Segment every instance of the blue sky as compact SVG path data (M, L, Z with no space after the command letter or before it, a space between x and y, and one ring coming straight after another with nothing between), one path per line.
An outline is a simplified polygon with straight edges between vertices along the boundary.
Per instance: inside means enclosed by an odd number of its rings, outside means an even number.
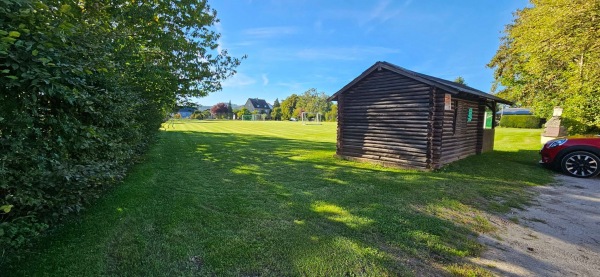
M504 26L512 21L512 13L527 6L527 0L464 0L458 1L436 0L403 0L399 1L385 0L366 1L362 0L335 1L331 0L214 0L208 2L216 11L221 22L214 27L222 34L220 46L234 56L248 55L238 69L238 74L223 83L223 90L195 100L205 106L230 101L234 104L244 104L247 98L261 98L272 104L276 98L282 99L294 93L299 94L311 88L331 95L348 83L377 61L386 61L419 72L450 80L462 75L468 85L484 91L489 91L493 80L493 71L485 67L497 50Z

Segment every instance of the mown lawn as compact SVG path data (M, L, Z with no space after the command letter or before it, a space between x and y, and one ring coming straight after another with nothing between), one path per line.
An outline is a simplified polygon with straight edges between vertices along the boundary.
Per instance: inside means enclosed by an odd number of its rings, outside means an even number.
M334 159L336 133L335 123L305 126L297 122L181 121L165 131L143 161L134 168L124 182L98 201L84 213L42 239L38 246L20 260L1 269L2 276L82 276L105 275L132 276L192 276L196 275L237 276L338 276L435 275L481 273L485 270L469 264L463 257L478 255L483 249L474 239L479 232L490 232L493 228L486 218L487 213L501 213L524 204L529 198L524 188L549 182L551 173L537 166L540 130L497 129L496 151L462 160L436 172L423 172L395 169Z

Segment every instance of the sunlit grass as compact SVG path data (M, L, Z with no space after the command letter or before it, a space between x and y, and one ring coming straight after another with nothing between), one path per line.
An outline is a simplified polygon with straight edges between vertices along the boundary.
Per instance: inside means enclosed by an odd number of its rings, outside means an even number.
M92 276L97 275L150 276L333 276L352 275L371 276L469 274L486 271L468 263L464 257L477 255L484 249L475 240L478 233L492 231L485 214L522 206L529 199L524 188L549 182L550 173L538 167L539 130L497 129L496 151L462 160L436 172L404 170L335 159L336 124L306 125L296 122L181 121L162 132L158 141L140 164L131 171L125 181L86 211L40 241L39 246L21 260L0 269L1 275Z

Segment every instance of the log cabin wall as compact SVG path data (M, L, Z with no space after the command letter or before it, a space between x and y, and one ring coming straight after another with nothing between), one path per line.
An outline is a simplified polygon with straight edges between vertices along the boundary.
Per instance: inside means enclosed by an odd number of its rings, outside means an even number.
M483 123L481 114L480 103L452 97L452 109L444 111L441 159L438 167L480 152L483 133ZM469 123L467 118L470 107L472 110L472 119Z
M431 121L433 124L433 130L431 136L432 142L431 146L432 158L430 162L429 168L434 169L440 168L443 164L442 163L442 154L443 136L445 113L444 109L445 93L444 91L432 87L432 92L431 99L435 99L432 104L433 106L430 107L430 114L432 114Z
M387 70L383 69L374 71L343 93L338 96L338 135L337 154L343 157L364 159L390 165L395 165L414 168L430 168L434 161L439 161L441 157L434 149L442 147L441 141L442 133L435 130L439 125L431 121L443 118L443 99L441 108L437 101L430 101L438 98L435 89L428 85Z

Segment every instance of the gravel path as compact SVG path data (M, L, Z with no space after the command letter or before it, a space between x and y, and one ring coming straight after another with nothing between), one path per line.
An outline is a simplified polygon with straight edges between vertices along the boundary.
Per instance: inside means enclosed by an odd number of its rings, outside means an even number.
M589 179L582 179L558 175L555 177L556 184L549 186L537 187L533 189L538 195L532 205L525 210L516 210L507 216L510 220L499 218L492 219L493 223L500 228L493 234L484 235L480 236L480 241L489 247L481 257L471 260L475 263L486 266L492 272L501 276L600 276L600 177Z

